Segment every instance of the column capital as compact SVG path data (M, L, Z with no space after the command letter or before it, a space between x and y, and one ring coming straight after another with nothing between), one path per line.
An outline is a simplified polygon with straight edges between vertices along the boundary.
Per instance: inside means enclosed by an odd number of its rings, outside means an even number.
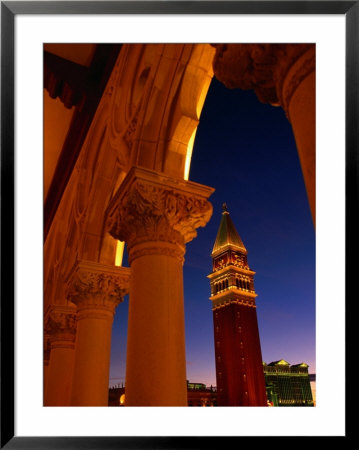
M289 117L289 104L295 91L305 78L315 71L315 44L219 44L215 46L217 51L214 61L214 74L227 88L253 89L261 102L270 104L274 106L282 106Z
M78 321L85 317L96 315L108 315L113 316L116 307L123 301L123 297L129 292L130 268L113 266L87 261L78 261L75 265L70 274L67 281L68 289L68 299L77 306L79 316Z
M212 205L207 199L215 189L192 182L176 179L148 169L133 166L110 203L107 216L107 227L110 234L115 238L127 243L131 260L147 251L152 254L168 252L177 253L183 257L186 243L192 240L197 235L196 228L205 226L212 214Z
M74 348L74 344L76 333L76 322L77 318L76 314L76 310L73 306L61 305L52 305L49 309L45 317L45 355L50 345L50 349L57 348Z

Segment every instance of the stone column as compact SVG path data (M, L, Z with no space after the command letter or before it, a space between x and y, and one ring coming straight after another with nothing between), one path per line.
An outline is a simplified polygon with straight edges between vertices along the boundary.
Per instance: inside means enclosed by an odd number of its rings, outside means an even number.
M112 326L115 309L128 292L130 272L129 268L110 266L84 261L79 261L69 277L69 298L77 307L78 314L77 325L77 338L71 400L71 406L108 406L109 375Z
M281 103L292 126L302 170L314 224L315 224L315 214L316 158L315 154L316 142L316 89L315 66L315 46L311 45L293 61L285 75L281 87Z
M73 368L75 339L76 333L76 312L75 307L65 306L53 306L46 318L46 332L49 336L49 342L51 351L47 373L47 380L44 403L45 406L69 406L70 402Z
M48 377L49 360L50 360L51 349L49 340L50 336L46 334L45 333L44 340L44 357L43 364L44 362L43 373L43 385L44 399L45 397L46 389Z
M214 75L229 88L253 89L261 102L283 107L292 126L302 170L313 220L315 224L315 103L315 44L221 44L215 46L217 50L214 62Z
M127 242L131 272L127 350L125 406L187 406L187 400L183 289L183 267L185 244L196 237L196 227L205 226L212 214L212 205L206 200L214 189L198 184L172 178L148 169L133 167L115 195L108 209L108 228L112 237Z

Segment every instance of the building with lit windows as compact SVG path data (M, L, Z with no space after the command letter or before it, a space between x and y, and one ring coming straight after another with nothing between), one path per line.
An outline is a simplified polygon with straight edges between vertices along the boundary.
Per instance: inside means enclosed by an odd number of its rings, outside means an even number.
M310 378L308 372L308 365L304 363L294 365L290 365L286 360L280 360L267 364L263 362L263 368L265 379L268 402L273 406L314 406L313 398L310 383Z
M268 406L315 406L315 374L308 374L308 365L304 363L292 365L282 359L269 364L263 363L263 368ZM218 406L217 395L217 386L207 386L203 383L195 383L187 381L187 404L191 407L214 407ZM116 386L110 388L108 394L108 406L125 406L125 388L123 384Z

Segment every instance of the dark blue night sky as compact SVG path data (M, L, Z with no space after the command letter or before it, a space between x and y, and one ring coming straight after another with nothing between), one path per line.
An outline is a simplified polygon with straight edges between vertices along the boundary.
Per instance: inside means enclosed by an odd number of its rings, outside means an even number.
M212 316L208 275L211 270L211 253L221 218L222 203L226 202L232 219L248 251L249 267L256 272L254 280L257 294L257 311L263 361L268 363L283 358L291 364L307 362L310 373L315 373L315 234L292 130L283 110L259 102L253 91L228 90L214 78L211 85L201 116L194 147L189 180L216 188L210 199L214 209L212 218L206 227L198 229L198 237L188 244L185 257L184 276L187 364L187 378L191 381L215 385L215 370ZM124 382L128 302L128 298L118 308L114 321L110 381L111 385Z

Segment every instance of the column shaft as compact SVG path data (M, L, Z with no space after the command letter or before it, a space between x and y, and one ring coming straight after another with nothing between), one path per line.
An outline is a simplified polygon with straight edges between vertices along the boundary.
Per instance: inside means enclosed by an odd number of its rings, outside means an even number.
M44 400L45 398L46 390L48 378L49 368L49 363L51 351L49 336L48 337L45 333L44 340L44 348L43 369L43 390Z
M43 379L44 381L43 386L43 390L45 396L46 390L48 377L49 361L44 361L43 374Z
M74 346L66 346L66 344L62 347L60 342L57 342L58 347L52 348L49 364L48 373L48 378L45 396L45 406L70 406L70 398L71 392L74 357Z
M133 277L131 277L128 332L125 406L187 406L184 318L183 285L182 262L177 258L169 255L149 254L135 259L131 266ZM163 248L170 250L171 245L164 244Z
M88 311L79 313L77 333L76 354L74 369L71 403L72 406L108 406L109 373L110 361L111 339L113 315L105 311L101 313L97 310L90 310Z
M111 235L117 239L127 243L131 270L126 377L125 406L187 406L184 312L183 297L183 276L182 269L185 244L195 237L197 228L206 224L212 213L212 205L206 200L214 189L194 183L176 179L154 171L138 167L133 167L114 196L108 209L108 228Z
M46 335L45 345L50 352L50 356L47 369L46 359L44 363L44 406L70 406L70 400L72 381L74 357L74 345L76 333L76 312L73 306L66 306L54 305L50 310L45 320L46 326Z
M128 291L129 279L129 268L110 266L87 261L79 261L69 276L69 298L77 306L78 314L78 322L77 337L71 400L71 406L108 406L108 396L111 344L112 326L115 309Z
M292 98L288 108L290 118L295 138L305 184L314 224L315 226L315 193L316 181L315 177L316 159L315 155L316 143L315 122L316 124L315 109L315 74L313 71L300 85L297 89Z

